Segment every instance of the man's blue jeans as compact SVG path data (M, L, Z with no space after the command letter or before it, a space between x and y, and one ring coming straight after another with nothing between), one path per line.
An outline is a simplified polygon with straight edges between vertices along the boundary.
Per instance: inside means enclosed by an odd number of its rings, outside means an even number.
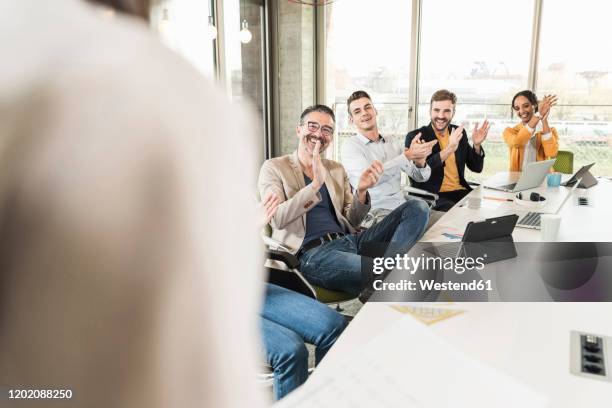
M318 364L345 328L346 324L344 317L324 304L293 291L271 284L266 284L266 294L262 316L263 342L265 347L267 362L274 370L274 386L276 399L280 399L306 381L308 373L308 354L304 341L315 345L315 363Z
M372 271L362 267L363 255L371 247L385 248L384 252L376 256L394 257L398 254L403 255L421 237L427 224L429 216L429 208L423 200L410 199L387 215L381 222L362 232L345 236L323 244L309 250L300 257L300 270L309 282L315 285L356 295L360 294L365 283L369 282L370 276L362 276L362 271L371 275Z

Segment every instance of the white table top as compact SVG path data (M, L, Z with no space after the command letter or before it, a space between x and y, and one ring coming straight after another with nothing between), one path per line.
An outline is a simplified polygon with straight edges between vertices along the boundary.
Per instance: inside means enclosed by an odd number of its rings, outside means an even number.
M551 407L573 407L600 406L604 402L612 402L612 383L579 377L570 373L570 331L574 330L603 335L612 336L612 303L456 303L444 307L464 310L464 313L433 324L429 328L469 355L500 370L549 398ZM317 373L332 367L342 356L352 353L358 358L358 349L378 332L396 323L399 319L412 317L394 310L386 303L367 303L357 315L314 373L310 381L316 382Z
M440 241L440 231L445 228L452 228L460 232L464 231L468 222L511 214L523 215L530 211L549 213L555 213L565 197L571 189L566 187L547 188L544 183L540 188L523 191L528 196L533 190L546 197L546 205L529 207L512 202L503 202L482 197L489 197L513 199L515 194L485 188L481 186L475 189L459 203L441 217L436 224L426 232L421 241ZM601 177L598 184L588 189L581 189L577 188L564 204L558 213L562 218L557 240L563 242L612 242L612 181ZM512 236L516 242L535 242L540 241L541 233L537 230L532 230L516 227ZM577 198L585 195L589 200L589 206L578 206ZM481 199L480 203L481 207L474 209L469 200L475 199Z

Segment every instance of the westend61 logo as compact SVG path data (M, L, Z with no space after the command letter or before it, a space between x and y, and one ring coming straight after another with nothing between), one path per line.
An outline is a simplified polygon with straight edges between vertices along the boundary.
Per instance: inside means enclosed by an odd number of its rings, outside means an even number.
M423 254L419 257L414 257L404 254L403 256L398 254L394 257L378 257L373 259L373 273L379 275L387 271L394 269L407 271L411 274L415 274L418 270L454 270L455 273L462 274L467 271L476 270L481 271L485 268L484 257L458 257L454 258L446 257L425 257Z

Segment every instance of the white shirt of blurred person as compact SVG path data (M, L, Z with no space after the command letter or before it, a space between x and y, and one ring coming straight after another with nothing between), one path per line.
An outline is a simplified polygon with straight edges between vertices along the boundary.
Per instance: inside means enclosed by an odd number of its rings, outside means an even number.
M377 125L377 112L369 95L364 91L356 91L348 98L347 103L350 123L352 123L358 133L343 143L341 157L352 185L356 185L362 173L375 160L382 162L384 171L376 185L369 190L372 202L372 209L378 209L393 210L405 202L404 196L401 189L401 170L414 180L425 181L429 179L431 171L425 160L431 152L432 146L437 142L421 143L420 138L416 138L409 149L405 149L402 143L397 143L393 140L388 140L380 134Z
M255 382L259 354L259 313L263 288L256 208L251 197L258 165L256 128L244 114L231 107L227 98L185 61L161 45L144 22L119 13L110 18L97 7L79 0L12 0L0 2L0 49L5 57L0 67L0 384L5 388L71 389L74 397L61 406L96 407L260 407L264 402ZM31 400L18 406L39 406L41 401ZM3 394L3 404L12 402ZM127 10L137 2L126 2Z

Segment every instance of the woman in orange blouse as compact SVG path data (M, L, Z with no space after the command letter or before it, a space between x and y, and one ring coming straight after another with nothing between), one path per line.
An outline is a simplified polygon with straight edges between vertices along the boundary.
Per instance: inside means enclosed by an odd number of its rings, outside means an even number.
M558 98L554 95L546 95L543 100L538 102L536 95L527 89L516 94L512 101L512 108L522 122L515 126L506 128L503 133L503 137L509 148L510 164L510 171L521 171L524 166L530 163L556 157L558 150L558 135L556 129L549 127L548 118L551 107L556 104Z

